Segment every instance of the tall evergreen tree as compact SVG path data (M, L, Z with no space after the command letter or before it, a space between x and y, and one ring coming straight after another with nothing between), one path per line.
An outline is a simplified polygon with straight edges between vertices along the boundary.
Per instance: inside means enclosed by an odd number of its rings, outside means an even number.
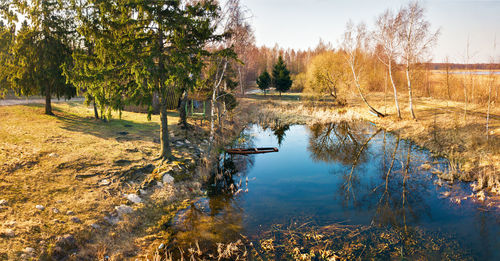
M10 84L8 80L9 65L11 58L11 48L14 38L14 27L9 28L4 22L0 20L0 98L4 96L7 91L10 87Z
M288 91L292 85L292 81L290 77L290 72L287 68L281 55L279 58L276 64L274 65L272 73L273 79L273 83L275 86L277 91L279 91L281 97L281 93L284 92Z
M160 0L156 1L142 0L88 0L92 12L97 19L83 20L82 31L91 44L92 52L81 52L75 63L78 72L73 79L83 76L82 80L88 83L94 78L103 84L89 89L96 100L101 100L118 109L126 102L152 107L153 96L158 96L161 122L161 159L166 160L171 158L168 127L167 106L175 102L177 95L195 84L203 66L203 57L209 55L203 48L208 41L214 41L218 38L214 33L215 29L212 22L218 17L218 5L213 1L194 1L188 4L178 0Z
M266 71L265 71L258 77L257 82L257 84L260 90L261 89L264 93L266 95L267 90L269 87L271 83L271 78L270 74Z
M76 95L76 90L72 85L67 83L65 78L62 74L62 64L71 62L71 51L66 38L68 34L68 20L64 13L65 8L62 1L50 0L44 1L15 1L16 6L18 11L26 16L30 23L24 22L16 38L12 51L12 61L8 78L14 91L17 95L28 96L30 95L41 94L45 96L45 114L52 115L51 99L54 94L58 98L64 96L68 99Z

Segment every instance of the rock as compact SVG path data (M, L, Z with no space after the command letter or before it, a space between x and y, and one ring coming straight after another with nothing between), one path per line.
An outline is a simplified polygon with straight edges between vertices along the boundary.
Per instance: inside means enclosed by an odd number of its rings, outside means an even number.
M54 158L58 158L60 156L56 153L51 153L47 156Z
M36 205L35 208L41 211L42 211L46 208L42 205Z
M132 207L124 205L119 205L121 206L116 206L115 209L119 215L129 214L133 212L134 211Z
M57 246L63 249L75 249L76 247L76 241L73 235L69 234L68 234L61 236L57 237L56 242L56 246Z
M168 183L173 184L174 182L174 178L169 174L167 173L163 175L162 179L163 183Z
M69 209L66 213L66 215L71 215L69 216L74 215L76 214L72 211L69 211Z
M60 213L60 211L56 208L52 208L52 212L56 214Z
M30 247L26 247L23 251L25 253L30 255L34 254L35 250L35 249Z
M8 201L4 199L0 199L0 206L2 206L7 205Z
M139 189L140 196L141 195L146 195L147 193L147 191L142 189Z
M142 203L142 200L138 195L134 194L129 194L125 196L127 197L126 198L130 201L136 204Z
M112 225L116 225L119 221L120 220L116 217L110 217L106 216L105 218L104 216L104 220L109 224Z
M14 237L15 235L15 234L14 230L10 229L3 229L5 230L0 230L0 236L5 237Z
M81 223L81 220L77 217L72 217L71 220L72 222L77 223Z
M111 184L111 183L108 179L105 179L101 180L98 184L98 185L103 186L107 186Z
M186 139L185 142L187 144L191 144L191 142L190 141Z
M100 225L99 225L95 223L94 223L90 225L91 227L92 228L96 230L100 229Z

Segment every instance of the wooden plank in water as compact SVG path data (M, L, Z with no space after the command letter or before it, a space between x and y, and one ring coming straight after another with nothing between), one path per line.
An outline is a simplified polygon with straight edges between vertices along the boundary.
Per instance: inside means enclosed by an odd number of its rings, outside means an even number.
M225 149L226 153L233 154L244 154L242 155L249 154L259 154L276 152L280 151L277 149L279 148L272 147L267 147L263 148L249 148L243 149L245 148Z

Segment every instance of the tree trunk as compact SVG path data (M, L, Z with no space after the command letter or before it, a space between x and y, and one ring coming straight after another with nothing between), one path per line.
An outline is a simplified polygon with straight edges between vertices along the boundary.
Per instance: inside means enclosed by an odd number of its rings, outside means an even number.
M51 100L51 93L50 86L47 86L45 92L45 114L50 115L54 115L52 111Z
M371 111L377 115L379 117L384 117L386 116L378 111L368 103L366 99L361 90L358 78L357 77L353 64L350 65L352 71L355 83L355 85L364 103L369 107Z
M465 104L464 113L464 122L466 121L467 117L467 110L468 102L467 87L465 81L465 79L463 83L464 91L464 100Z
M187 121L187 116L186 105L188 102L188 95L186 90L184 89L182 94L179 106L180 121L179 125L180 124L183 129L188 129L189 127Z
M212 94L210 109L210 131L209 142L208 155L210 155L213 145L215 137L214 120L214 110L216 99L216 90L217 88L215 87Z
M161 129L160 127L161 153L160 158L163 160L167 160L171 158L171 150L169 142L168 120L167 113L167 107L165 99L163 98L160 104L160 111Z
M99 117L99 116L95 101L94 99L93 103L93 107L95 119L97 119L98 121Z
M399 120L400 119L402 118L401 115L400 108L398 103L397 94L397 90L393 79L392 72L392 64L390 60L389 63L389 75L393 89L395 104L397 111Z
M486 135L488 141L489 139L489 123L491 108L491 100L492 94L493 80L494 79L490 80L489 88L488 101L487 113L486 122ZM494 77L493 75L492 77Z
M241 66L238 66L239 79L240 83L241 93L244 97L245 93L245 92L243 84L243 79L241 70Z
M416 118L413 107L412 94L412 89L410 77L409 61L407 61L406 71L406 75L408 87L409 99L409 107L411 115L414 120L416 120Z

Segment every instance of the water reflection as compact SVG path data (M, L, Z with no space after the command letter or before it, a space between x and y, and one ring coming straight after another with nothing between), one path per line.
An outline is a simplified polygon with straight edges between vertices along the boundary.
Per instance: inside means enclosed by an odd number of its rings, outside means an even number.
M450 206L450 201L439 197L441 189L433 183L435 178L428 169L421 169L422 163L431 164L433 169L444 168L445 160L430 158L429 153L394 134L387 133L371 125L363 123L340 123L316 124L309 126L289 126L276 122L265 131L256 125L241 134L232 147L245 147L273 146L277 143L282 146L279 153L252 156L220 155L220 162L207 185L208 196L189 207L178 220L181 228L178 238L182 241L204 240L213 244L217 242L231 242L245 236L257 243L270 236L275 240L284 240L283 235L276 231L276 226L292 235L291 226L303 231L306 227L299 224L295 220L309 220L324 232L334 229L338 236L323 234L324 238L336 241L353 240L358 237L331 224L341 224L354 231L352 226L362 232L363 244L370 249L379 249L377 238L383 236L390 246L381 256L360 248L357 253L366 257L408 257L418 252L418 256L428 258L441 258L447 253L465 245L470 249L478 248L474 253L476 258L498 257L498 239L491 235L498 235L499 229L494 217L471 208L465 210ZM343 247L339 242L325 244L323 248ZM463 225L473 221L480 229ZM442 232L450 237L433 237ZM455 235L463 245L453 240Z
M273 121L272 122L265 125L264 130L270 129L273 133L277 140L278 146L282 147L281 146L286 136L286 132L291 129L290 128L290 124L286 124L282 123L279 119L277 119Z

